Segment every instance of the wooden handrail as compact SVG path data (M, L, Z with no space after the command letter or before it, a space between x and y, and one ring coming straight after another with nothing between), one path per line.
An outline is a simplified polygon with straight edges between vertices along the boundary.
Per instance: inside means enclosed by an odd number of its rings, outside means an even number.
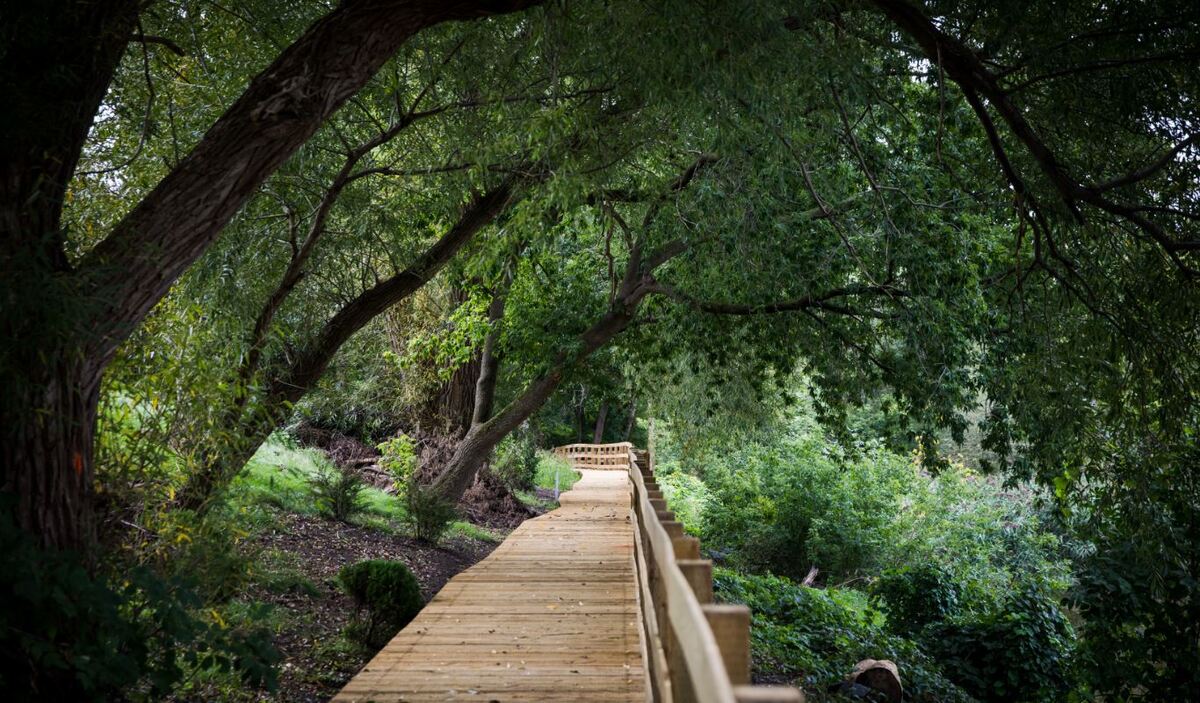
M712 561L700 558L699 540L684 534L682 524L675 520L654 480L652 452L638 452L630 442L614 444L571 444L555 448L554 453L570 460L576 468L627 470L630 478L631 518L635 528L635 561L649 699L655 703L803 703L804 695L796 687L750 686L750 610L742 605L713 605Z
M624 471L628 469L628 460L629 452L632 448L632 444L627 442L609 444L574 444L557 447L553 450L555 454L572 462L574 468L607 469Z
M743 605L712 605L712 562L699 557L699 541L683 534L682 525L674 520L653 480L653 457L648 451L641 455L630 447L628 459L633 496L632 517L635 523L639 592L649 597L642 598L643 624L651 676L650 693L653 701L697 703L803 703L802 692L792 687L750 686L750 611Z

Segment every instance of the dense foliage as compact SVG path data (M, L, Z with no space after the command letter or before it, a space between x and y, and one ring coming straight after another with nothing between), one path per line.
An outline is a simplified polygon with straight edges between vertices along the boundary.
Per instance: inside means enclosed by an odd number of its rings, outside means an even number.
M692 433L658 429L659 480L677 514L731 570L722 571L718 581L721 597L753 607L755 656L761 673L797 680L818 694L844 677L861 658L892 658L900 667L907 690L917 700L1056 701L1087 686L1075 662L1076 638L1067 618L1064 596L1075 577L1055 520L1040 511L1034 491L1008 487L957 464L947 464L935 477L926 472L916 457L900 455L868 441L848 450L819 426L799 384L800 399L785 407L767 434L724 440L710 438L704 447L680 443ZM853 424L871 426L861 417Z
M828 687L843 680L858 661L868 658L893 660L900 666L907 696L914 701L970 701L971 697L951 681L945 672L950 669L909 640L889 633L881 614L869 607L861 594L853 590L808 588L781 577L747 575L719 569L713 580L719 599L749 605L753 615L751 641L755 662L760 672L800 679L804 689L815 700L825 700Z
M265 630L257 625L231 627L215 610L207 609L194 578L183 575L165 578L145 566L121 573L92 574L74 553L45 554L14 524L10 505L0 505L0 587L5 593L0 619L0 683L10 700L74 700L105 701L121 698L149 701L160 700L175 689L190 671L202 670L230 672L249 685L273 686L278 656Z

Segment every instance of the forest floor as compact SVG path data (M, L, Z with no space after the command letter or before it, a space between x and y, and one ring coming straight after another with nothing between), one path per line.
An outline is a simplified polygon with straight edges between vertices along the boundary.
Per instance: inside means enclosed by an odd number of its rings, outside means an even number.
M383 559L404 562L416 576L426 600L432 598L451 577L487 556L499 543L467 536L454 536L435 546L378 528L350 525L312 516L291 514L280 516L278 528L254 536L250 547L261 550L261 558L299 576L284 588L272 583L257 583L243 596L272 606L279 620L273 641L282 658L279 668L279 689L273 694L263 694L259 700L310 702L325 701L337 692L374 654L345 639L341 634L354 612L354 605L336 584L337 571L343 566L367 559Z
M174 701L283 701L302 703L327 701L375 654L342 635L355 610L353 604L337 585L337 572L344 566L368 559L396 560L406 564L417 579L426 600L432 598L450 578L489 555L514 526L480 525L465 521L456 522L436 547L410 536L400 499L375 486L364 489L365 510L347 523L329 519L316 510L308 481L330 457L320 449L299 447L275 437L263 447L235 482L229 500L229 531L244 535L237 544L246 577L220 613L233 626L266 624L281 658L277 666L278 687L274 692L249 688L222 672L197 671L174 697ZM531 516L554 506L553 491L540 488L518 495ZM574 476L561 476L564 486L574 482ZM255 610L267 616L250 616Z

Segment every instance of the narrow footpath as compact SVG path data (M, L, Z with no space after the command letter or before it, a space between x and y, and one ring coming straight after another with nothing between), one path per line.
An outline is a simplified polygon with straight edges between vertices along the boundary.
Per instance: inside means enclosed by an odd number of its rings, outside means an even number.
M562 495L560 508L522 524L486 559L451 579L422 612L349 682L333 701L390 703L396 701L646 701L641 628L633 561L634 539L630 521L628 475L623 471L585 469L572 490Z

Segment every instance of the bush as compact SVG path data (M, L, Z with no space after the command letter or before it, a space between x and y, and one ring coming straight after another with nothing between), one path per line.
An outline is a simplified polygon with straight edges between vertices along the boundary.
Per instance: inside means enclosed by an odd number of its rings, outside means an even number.
M384 645L419 613L424 603L417 580L403 563L383 560L369 560L342 567L338 577L342 589L355 601L356 613L346 632L349 637L369 647L377 649Z
M7 504L0 506L0 610L0 688L8 701L54 701L163 700L184 677L185 669L212 669L237 674L245 683L274 687L274 663L279 660L268 633L258 626L230 627L212 614L188 583L178 578L164 579L144 567L124 569L110 578L90 574L71 553L42 551L15 525Z
M205 603L222 603L237 595L248 581L252 559L245 548L239 548L237 531L230 529L231 519L228 506L221 506L203 517L189 510L168 510L144 516L145 524L154 536L139 544L136 553L139 563L151 564L157 573L187 581Z
M802 685L811 701L828 700L827 687L844 679L858 661L866 658L891 659L899 666L904 684L906 700L945 703L969 703L970 697L947 677L943 666L911 640L890 634L883 627L884 617L871 608L863 594L849 589L818 589L805 587L785 578L770 576L753 576L718 568L714 577L715 592L719 600L746 604L752 611L751 645L756 671L781 674Z
M415 452L415 442L408 436L402 434L377 445L382 454L381 464L393 477L397 493L404 501L407 508L404 521L411 526L416 537L431 544L436 544L457 516L454 506L426 487L421 486L416 475L417 458Z
M530 432L519 430L505 437L496 448L491 465L492 472L504 482L509 488L523 490L533 487L538 468L537 447Z
M930 625L921 637L957 683L981 701L1060 701L1068 690L1073 638L1071 626L1055 601L1039 587L1027 586L1010 594L999 609L980 615L965 615Z
M444 499L430 488L421 486L415 479L410 479L405 495L407 511L405 520L409 523L418 539L436 545L458 515L454 504Z
M537 455L537 460L534 483L536 488L553 489L558 488L561 493L571 489L581 475L573 469L571 462L564 458L545 450L538 450Z
M416 444L412 438L404 434L400 434L377 445L381 455L379 463L392 477L398 493L406 490L410 481L414 476L417 464L417 457L415 451Z
M337 467L323 466L309 480L310 489L319 512L338 521L346 522L352 517L365 511L367 507L364 492L366 485L362 478L354 471Z
M882 605L888 616L888 625L893 632L904 635L913 635L929 624L941 622L958 614L960 609L960 590L947 571L934 564L888 570L872 584L871 591Z

